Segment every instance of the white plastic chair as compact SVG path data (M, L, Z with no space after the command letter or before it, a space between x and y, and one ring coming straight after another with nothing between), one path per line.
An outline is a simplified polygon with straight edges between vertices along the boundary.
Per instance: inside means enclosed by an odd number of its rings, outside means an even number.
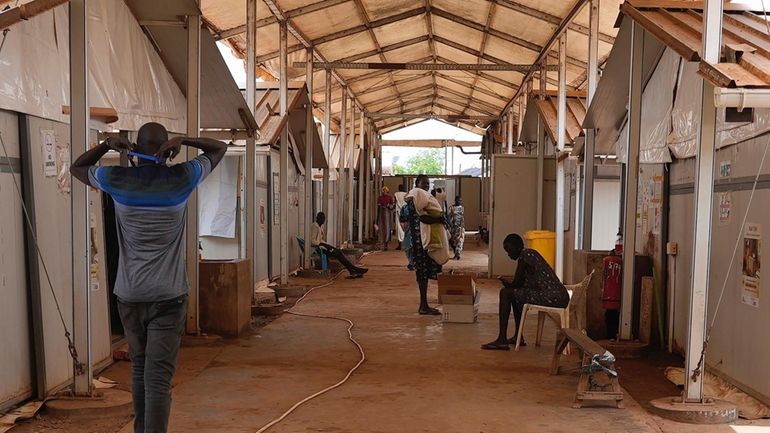
M593 271L579 283L565 286L570 297L569 305L565 308L547 307L534 304L524 304L520 322L518 328L515 351L519 351L520 345L527 316L529 311L538 311L538 321L535 346L539 348L541 341L546 317L550 318L561 328L570 328L570 316L574 313L576 317L577 329L584 330L585 323L585 306L586 292L595 271ZM565 351L568 355L570 352L569 344Z

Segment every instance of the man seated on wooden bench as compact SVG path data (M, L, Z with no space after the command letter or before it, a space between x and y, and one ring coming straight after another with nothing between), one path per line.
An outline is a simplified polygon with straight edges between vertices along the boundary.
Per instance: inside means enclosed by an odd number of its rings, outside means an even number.
M325 243L325 232L324 227L326 215L322 212L318 212L315 222L311 225L311 240L312 246L316 246L320 248L323 253L330 257L334 258L344 266L349 273L351 278L361 278L369 269L359 267L353 264L345 255L342 250Z
M560 308L566 308L570 300L568 292L551 267L536 250L525 248L523 240L518 234L509 234L505 239L503 245L505 250L510 258L519 262L513 280L501 279L504 285L499 294L499 332L496 340L481 346L485 350L509 350L509 344L514 344L520 323L524 304L530 304ZM507 339L507 330L511 309L513 309L515 321L515 331L511 339ZM526 345L522 338L521 347Z

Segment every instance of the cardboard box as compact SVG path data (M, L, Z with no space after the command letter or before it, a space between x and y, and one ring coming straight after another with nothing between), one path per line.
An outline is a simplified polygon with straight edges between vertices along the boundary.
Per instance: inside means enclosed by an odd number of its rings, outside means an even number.
M475 323L478 316L478 307L480 295L476 289L475 282L472 276L460 274L448 274L438 276L438 290L439 302L443 307L443 321L454 323Z
M447 274L438 276L438 291L439 303L443 304L460 305L470 305L474 303L474 299L476 292L475 282L472 276L461 274Z
M463 304L459 305L447 304L442 305L442 321L446 323L475 323L478 319L478 311L480 295L480 291L475 293L473 304Z

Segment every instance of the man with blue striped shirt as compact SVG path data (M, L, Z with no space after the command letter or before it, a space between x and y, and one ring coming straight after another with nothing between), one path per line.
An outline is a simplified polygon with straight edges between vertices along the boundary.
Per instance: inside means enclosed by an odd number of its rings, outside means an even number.
M119 249L119 262L114 291L118 299L118 309L128 342L132 365L132 392L135 414L134 433L163 433L167 431L171 402L171 382L176 368L178 351L186 321L188 285L185 267L184 233L186 217L186 203L192 192L219 163L226 152L227 144L212 139L179 137L169 139L166 129L158 123L148 123L139 128L136 146L121 138L110 138L82 155L72 164L71 173L77 179L110 195L115 203ZM110 149L120 151L129 151L139 159L133 167L95 166ZM201 155L189 161L173 165L165 164L167 158L172 160L179 154L182 144L203 150Z

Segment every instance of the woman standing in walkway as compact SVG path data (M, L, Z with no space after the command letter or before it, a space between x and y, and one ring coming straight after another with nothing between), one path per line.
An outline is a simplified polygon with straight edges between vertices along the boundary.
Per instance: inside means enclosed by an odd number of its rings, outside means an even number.
M383 250L387 252L389 243L391 236L391 222L393 219L393 211L396 205L394 197L389 194L389 188L386 186L382 188L382 192L377 201L379 216L378 220L380 239L383 244Z
M442 272L442 263L447 262L448 256L440 247L444 240L448 248L448 241L444 227L444 218L438 201L428 193L430 182L426 175L419 175L416 180L416 187L410 191L406 198L406 220L408 221L411 240L412 262L414 267L420 295L420 302L418 313L422 315L441 315L440 311L428 305L427 296L428 283L429 279L437 279L438 274Z
M454 260L460 260L464 245L465 230L464 213L464 208L462 205L462 199L460 196L456 196L454 205L450 207L449 214L449 220L452 236L452 244L454 248Z

